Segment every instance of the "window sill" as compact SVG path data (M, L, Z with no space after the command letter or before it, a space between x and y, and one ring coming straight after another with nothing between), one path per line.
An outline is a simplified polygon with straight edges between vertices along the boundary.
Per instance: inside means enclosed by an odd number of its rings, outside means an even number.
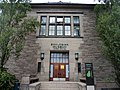
M78 36L36 36L36 38L82 38L84 37Z

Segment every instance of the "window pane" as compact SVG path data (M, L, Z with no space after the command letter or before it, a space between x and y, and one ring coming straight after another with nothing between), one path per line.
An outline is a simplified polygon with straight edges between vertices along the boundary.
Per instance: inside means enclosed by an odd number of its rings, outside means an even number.
M51 60L50 58L51 61L49 62L54 63L68 63L68 58L69 60L68 55L68 53L51 53Z
M42 16L41 19L41 23L44 24L46 23L47 17L46 16Z
M78 24L79 22L79 17L78 16L74 16L73 19L73 23L76 24L74 23Z
M63 57L63 63L67 62L66 61L65 57Z
M59 58L57 56L56 60L58 64L59 62Z
M65 26L65 35L70 35L70 26Z
M60 59L60 63L62 63L62 56Z
M63 17L57 17L57 21L58 23L63 22Z
M69 75L68 72L69 74L69 69L67 64L66 66L66 77L67 79Z
M53 63L54 59L55 58L51 57L51 63Z
M55 23L55 17L50 17L50 23Z
M57 35L63 35L63 26L59 25L57 27Z
M54 57L54 63L58 62L57 61L56 57L55 59Z
M80 36L79 32L80 30L80 26L74 26L74 36Z
M55 56L53 55L55 54L51 53L51 57Z
M41 62L38 62L38 72L41 72Z
M68 58L66 56L65 61L66 59L66 63L68 63Z
M40 34L41 35L45 35L46 29L46 25L41 25Z
M78 63L78 73L81 73L81 63Z
M50 76L52 79L53 75L53 65L50 65Z
M72 18L68 17L65 17L65 23L70 23L71 20L70 19Z
M55 35L55 25L50 25L49 28L49 35Z

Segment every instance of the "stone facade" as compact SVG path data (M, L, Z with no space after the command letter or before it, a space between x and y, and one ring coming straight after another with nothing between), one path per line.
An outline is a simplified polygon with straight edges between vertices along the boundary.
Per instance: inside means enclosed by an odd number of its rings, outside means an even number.
M22 52L21 53L21 54L18 60L15 60L14 57L9 60L6 65L10 72L15 74L18 79L21 80L22 76L28 74L26 75L30 74L34 75L32 74L37 74L37 56L38 44L36 44L36 38L35 33L32 33L26 36L26 40L25 45Z
M43 15L61 15L65 14L69 15L73 15L77 13L80 17L80 30L81 37L77 38L72 37L66 38L57 38L51 37L53 38L43 37L39 37L39 27L37 30L36 36L34 32L26 37L26 42L23 50L21 53L21 57L20 55L19 60L16 61L12 59L7 63L8 69L9 67L10 72L14 73L20 80L23 74L36 74L42 82L43 81L49 81L50 53L52 51L56 51L60 52L61 51L63 52L64 50L54 50L52 46L50 45L53 43L59 43L68 44L66 51L69 51L69 80L72 81L79 81L79 78L81 78L85 77L85 63L93 63L94 77L95 75L96 81L103 81L105 82L110 80L110 77L113 81L112 74L113 76L112 70L113 72L113 69L110 64L105 58L101 52L101 42L97 32L95 28L96 16L94 10L93 12L94 5L76 4L67 3L63 4L59 3L58 4L54 3L55 4L48 3L46 4L31 4L32 6L32 11L28 13L29 16L33 16L38 18L38 20L40 20L40 16ZM37 70L38 61L39 62L41 62L42 66L41 71L43 72L38 73ZM77 70L77 66L76 63L79 62L81 63L81 73L78 74ZM40 58L40 53L43 53L44 51L45 55L43 62ZM79 53L79 57L78 61L75 60L75 56L73 55L77 52ZM101 84L97 86L99 87ZM108 87L107 85L104 87Z

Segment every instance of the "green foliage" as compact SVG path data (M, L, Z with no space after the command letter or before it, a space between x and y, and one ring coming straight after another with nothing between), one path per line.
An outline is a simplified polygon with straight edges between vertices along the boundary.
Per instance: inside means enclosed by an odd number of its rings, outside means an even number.
M16 79L14 75L12 75L6 71L5 70L1 71L3 70L0 70L0 90L12 90L13 87L15 82L16 82Z
M115 70L115 74L116 76L115 78L118 84L120 85L120 6L118 2L113 0L113 2L111 3L107 3L103 5L97 5L95 8L97 19L96 21L97 25L96 27L98 32L99 32L99 36L100 36L103 43L103 52L110 61L113 66Z
M9 58L12 54L16 55L17 58L20 54L21 49L22 50L25 40L25 36L31 32L35 31L35 29L38 25L39 24L36 19L36 18L29 17L29 18L25 16L27 16L27 12L31 10L30 5L29 6L30 1L28 0L3 0L1 4L0 2L0 8L2 11L2 13L0 15L0 68L4 68L3 67L5 64L9 59Z

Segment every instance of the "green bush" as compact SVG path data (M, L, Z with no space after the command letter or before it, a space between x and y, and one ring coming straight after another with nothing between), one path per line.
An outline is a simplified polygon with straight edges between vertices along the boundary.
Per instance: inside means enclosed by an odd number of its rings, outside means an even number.
M5 71L1 70L0 71L0 90L12 90L13 87L16 80L15 76L11 74L4 70Z

